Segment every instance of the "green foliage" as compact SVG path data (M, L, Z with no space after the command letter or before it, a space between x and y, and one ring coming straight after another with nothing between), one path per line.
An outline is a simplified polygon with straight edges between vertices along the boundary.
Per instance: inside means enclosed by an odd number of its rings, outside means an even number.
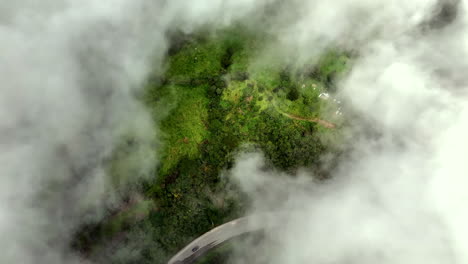
M154 209L149 212L144 224L151 227L148 235L157 243L159 252L144 255L155 263L164 263L166 259L154 259L154 256L171 255L195 237L228 220L240 216L248 203L245 197L226 179L219 176L222 171L232 167L236 153L242 145L247 144L264 152L270 163L278 169L293 172L301 166L318 167L318 156L326 150L319 138L324 134L331 133L316 123L292 119L288 115L310 118L319 117L326 103L318 99L318 94L327 88L327 78L345 69L346 59L338 52L330 52L320 61L314 76L301 78L293 77L285 65L273 64L250 67L253 58L262 46L265 36L259 36L236 26L199 41L192 39L169 57L164 82L148 82L143 99L151 110L155 121L160 127L163 147L158 151L161 161L152 181L146 183L146 197L154 203ZM124 171L119 164L114 167L116 172ZM120 224L110 225L119 230Z
M290 85L289 91L287 95L287 99L291 101L296 101L300 96L297 86L293 85L291 87Z
M199 157L199 145L206 137L208 132L205 124L208 116L207 108L208 100L205 96L207 87L203 86L195 87L191 89L185 89L181 87L175 86L171 89L175 89L178 96L178 105L161 124L161 130L163 131L162 142L165 147L162 162L162 171L166 172L183 158L193 159Z
M328 87L330 91L334 92L336 87L335 88L334 82L336 78L343 74L348 70L349 58L345 53L334 50L330 50L320 59L318 63L314 68L311 74L313 78L317 79L323 83Z
M347 67L348 60L349 60L347 56L346 55L335 50L332 50L327 53L323 56L319 62L318 66L319 70L321 76L324 76L321 78L329 78L331 75L341 73L345 71Z
M169 68L166 75L170 78L181 79L181 80L192 79L207 78L205 77L216 76L221 70L221 65L220 60L223 55L223 49L215 42L210 42L202 45L198 45L195 43L191 43L182 49L183 50L170 58L169 64Z

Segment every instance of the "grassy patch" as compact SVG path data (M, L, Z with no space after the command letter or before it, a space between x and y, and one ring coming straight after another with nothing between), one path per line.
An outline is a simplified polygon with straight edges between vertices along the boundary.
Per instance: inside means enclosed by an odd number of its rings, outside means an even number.
M165 147L162 163L162 172L166 172L183 158L193 159L199 157L199 145L207 136L208 132L206 127L207 115L208 117L207 108L208 100L205 96L207 86L200 86L190 89L185 89L182 87L174 87L178 96L178 105L162 123L161 128L163 132L163 143Z
M179 52L169 59L169 67L167 73L167 77L172 80L181 83L185 83L189 84L191 80L196 80L208 78L219 75L222 69L221 59L224 53L224 46L219 44L217 41L210 41L202 44L196 43L189 43Z
M317 95L330 89L333 78L347 69L347 57L336 51L328 52L317 65L305 70L306 74L295 74L289 71L287 66L279 63L255 63L256 56L265 42L265 36L258 36L240 27L236 26L199 39L193 38L175 51L167 60L167 72L161 83L149 81L143 99L152 112L155 122L161 131L162 147L159 151L160 165L154 173L154 180L145 183L145 197L153 202L155 210L150 210L146 223L151 226L152 237L168 255L174 253L193 238L226 221L240 215L246 204L246 198L218 174L234 165L236 152L244 145L263 152L271 165L280 170L294 172L301 166L306 166L318 171L320 155L324 153L325 147L320 139L325 135L334 140L340 136L338 130L330 130L312 122L293 119L290 115L306 118L324 118L323 113L332 111L337 106L332 102L319 99ZM122 151L116 154L117 160L129 159L130 165L142 152L134 147L135 156L128 155L128 146L124 144ZM112 167L115 174L130 174L136 169L123 162ZM110 231L117 232L126 222L119 219L131 217L126 215L110 222ZM165 259L151 259L147 261L134 263L164 263ZM129 214L140 214L139 209L135 211L129 210Z

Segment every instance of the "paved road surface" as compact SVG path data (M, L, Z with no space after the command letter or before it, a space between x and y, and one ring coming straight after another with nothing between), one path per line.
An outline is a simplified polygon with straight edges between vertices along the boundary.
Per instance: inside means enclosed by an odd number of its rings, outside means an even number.
M271 217L278 217L278 214L260 214L252 216L240 218L217 227L208 232L196 239L180 251L173 257L169 260L168 264L190 264L195 262L195 260L201 257L211 249L231 239L247 233L267 229L272 227L269 223L268 219Z
M272 227L267 224L268 217L279 217L278 214L264 214L240 218L227 223L213 229L195 240L175 255L167 264L190 264L195 262L195 260L202 256L211 249L232 238L255 231L267 229ZM437 29L445 26L451 23L456 18L460 0L439 0L438 9L432 18L423 24L430 29ZM334 127L331 123L329 124L322 121L321 124L327 127ZM319 122L319 120L306 120L308 121ZM299 119L298 117L289 116L292 118ZM275 222L279 223L282 221L277 221Z

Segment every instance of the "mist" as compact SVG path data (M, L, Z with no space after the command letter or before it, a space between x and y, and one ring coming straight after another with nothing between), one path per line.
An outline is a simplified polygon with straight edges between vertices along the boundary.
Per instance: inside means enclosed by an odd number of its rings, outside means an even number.
M440 27L433 17L441 10L436 0L394 1L309 1L297 0L286 2L253 0L139 1L122 0L96 1L21 0L0 3L0 75L2 82L0 93L0 174L0 203L1 263L90 263L69 248L73 235L83 224L100 220L110 208L118 208L124 198L137 190L139 180L149 178L157 160L158 127L150 113L137 98L148 74L161 75L164 71L163 64L169 44L167 33L178 30L190 33L207 26L212 29L228 26L237 21L256 23L256 15L269 14L266 5L279 6L266 23L255 26L276 36L267 46L257 60L276 58L287 63L295 62L299 65L319 57L329 46L358 51L351 72L340 80L338 93L350 112L359 116L346 131L350 152L332 172L332 179L318 183L306 169L289 179L277 171L265 170L263 156L258 153L242 155L230 174L253 200L252 214L267 210L294 211L288 222L274 223L280 227L268 236L281 243L264 243L256 253L257 260L269 263L449 263L464 263L468 261L468 239L465 185L468 166L463 159L467 148L468 112L466 88L467 22L465 1L460 2L457 15L451 23ZM137 173L115 181L106 169L106 163L126 135L136 138ZM142 231L133 243L151 243ZM242 262L241 255L232 260Z
M108 210L118 208L124 199L137 190L139 180L154 176L150 172L157 165L158 129L150 113L137 98L145 80L150 73L157 76L163 72L162 64L168 47L167 32L171 30L183 30L188 33L205 24L226 25L254 10L261 3L253 1L191 1L133 1L128 0L98 1L61 1L55 0L37 1L22 0L18 1L1 1L0 6L0 75L2 82L0 93L0 145L2 149L0 156L0 231L2 235L0 263L89 263L70 248L73 235L83 224L95 222L105 216ZM134 155L137 161L132 174L116 179L109 175L107 165L114 150L128 136L137 144Z
M279 46L284 53L311 58L313 41L323 39L327 45L334 45L358 51L359 55L348 74L340 80L338 95L347 103L349 116L358 113L359 118L350 120L351 129L344 131L350 151L331 172L333 178L320 183L304 170L287 179L279 172L265 169L266 162L261 153L242 154L230 175L254 201L251 214L272 210L291 214L287 222L282 217L268 233L266 242L252 250L254 263L423 263L467 263L468 231L466 225L468 213L464 205L468 200L466 192L468 167L464 161L468 142L465 136L468 129L468 100L466 92L467 78L463 75L466 70L467 36L466 2L459 2L458 12L451 22L440 27L434 16L440 13L441 6L432 1L315 1L303 4L303 14L316 14L300 17L288 27L298 38L285 34L285 40ZM232 258L233 263L247 263L242 252Z

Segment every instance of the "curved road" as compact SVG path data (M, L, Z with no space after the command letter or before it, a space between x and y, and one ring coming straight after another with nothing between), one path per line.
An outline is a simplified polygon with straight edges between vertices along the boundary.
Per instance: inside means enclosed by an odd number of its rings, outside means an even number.
M200 257L217 246L231 239L247 233L271 228L275 227L267 220L272 217L278 218L281 215L270 213L240 218L227 223L215 228L196 239L180 251L173 257L169 260L168 264L189 264L193 263ZM431 29L439 29L452 23L457 16L460 0L439 0L434 16L430 20L425 22L422 26ZM334 124L318 119L308 119L302 118L285 113L282 114L294 119L312 122L316 122L328 128L333 128ZM282 223L277 218L275 222Z
M212 249L221 244L231 239L247 233L271 228L274 226L267 220L272 217L278 217L278 214L266 213L237 219L217 227L208 232L196 239L181 250L173 257L169 260L168 264L190 264L195 262L199 258Z

